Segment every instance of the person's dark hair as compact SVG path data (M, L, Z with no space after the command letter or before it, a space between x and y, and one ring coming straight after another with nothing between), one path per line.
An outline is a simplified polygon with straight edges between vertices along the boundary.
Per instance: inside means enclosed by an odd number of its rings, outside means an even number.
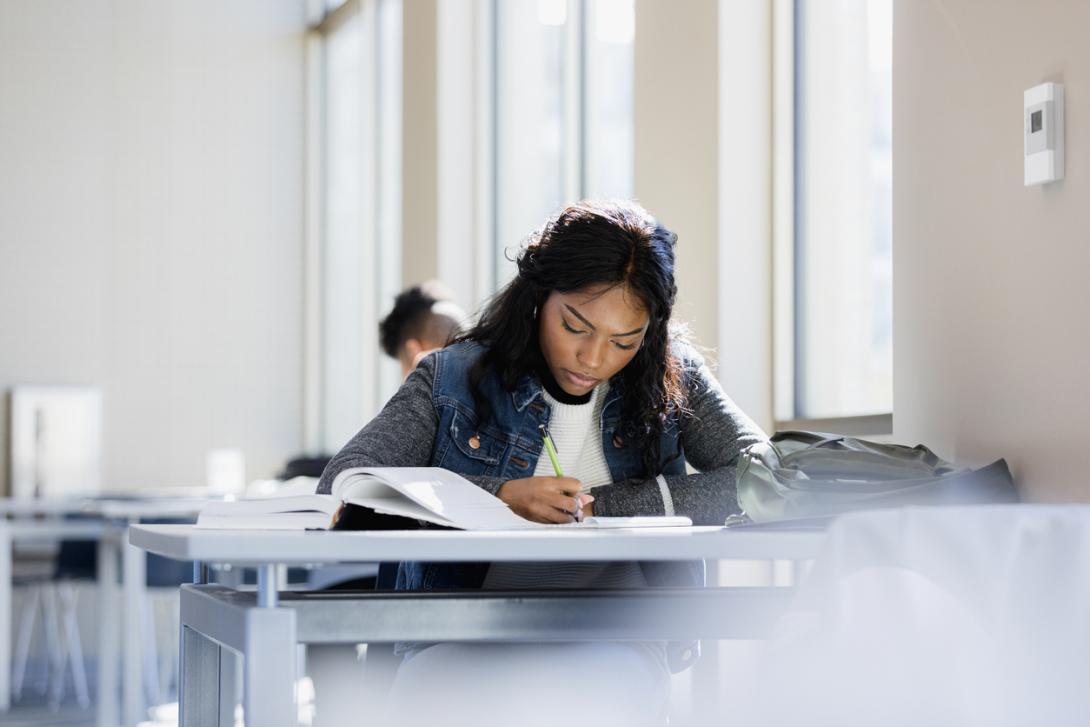
M681 363L673 352L670 319L677 292L674 276L676 236L639 205L628 201L584 201L567 207L530 236L516 257L518 275L486 304L475 326L457 339L481 342L486 351L470 371L470 382L478 411L478 426L490 420L492 411L478 384L487 369L497 372L507 390L513 390L521 376L541 370L544 363L539 345L537 313L553 291L570 292L593 286L627 286L646 308L650 319L642 345L633 360L618 374L623 381L622 430L630 445L643 449L646 477L658 475L661 436L667 414L685 411L687 402L681 384Z
M434 309L437 303L452 303L452 296L438 281L429 281L404 290L396 296L393 309L379 324L380 341L384 352L390 357L397 358L406 341L414 338L438 344L445 344L459 334L461 322L456 315Z

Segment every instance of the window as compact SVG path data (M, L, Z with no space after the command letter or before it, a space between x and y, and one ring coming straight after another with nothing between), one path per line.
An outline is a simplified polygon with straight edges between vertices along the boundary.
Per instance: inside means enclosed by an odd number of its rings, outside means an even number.
M470 3L440 3L435 7L439 138L435 170L438 177L437 265L471 308L506 282L514 271L510 257L528 233L568 200L633 195L633 72L634 0L480 0ZM336 450L382 406L400 381L396 364L380 354L376 324L401 286L402 152L405 127L402 115L403 23L418 21L403 12L403 0L309 0L313 18L310 48L309 168L306 385L308 449Z
M892 408L891 88L892 0L796 0L788 5L793 39L793 114L792 191L777 201L777 216L790 215L790 249L777 248L777 266L789 265L790 273L778 279L789 282L791 290L777 289L777 310L777 325L790 330L789 337L777 330L776 417L781 421L885 416L885 428Z
M633 0L592 0L588 5L587 19L584 109L585 113L584 196L597 198L612 197L631 198L634 194L634 160L633 113L635 10Z
M384 358L378 343L377 324L400 279L400 3L395 0L349 0L343 3L327 2L320 21L314 26L318 46L311 56L318 69L311 74L312 122L318 133L311 133L311 153L319 158L309 186L311 214L319 223L310 225L311 251L308 262L318 273L309 277L308 305L318 312L307 319L321 333L308 342L308 407L319 411L308 411L307 448L336 451L376 412L398 382L397 364Z
M502 286L514 274L513 254L526 235L563 204L584 197L631 197L633 173L633 76L634 0L537 0L533 2L495 2L495 117L494 182L495 288Z
M495 67L496 105L495 175L497 255L497 283L501 284L514 273L513 265L505 257L506 249L515 247L528 232L565 199L565 146L576 141L566 136L565 119L565 45L568 38L567 3L563 0L530 2L500 2L495 5L497 42Z

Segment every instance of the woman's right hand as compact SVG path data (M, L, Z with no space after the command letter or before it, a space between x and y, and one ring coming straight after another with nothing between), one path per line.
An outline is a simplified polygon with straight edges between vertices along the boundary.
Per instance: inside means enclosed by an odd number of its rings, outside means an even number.
M510 507L515 513L528 520L546 523L569 523L573 521L576 508L575 498L579 498L582 506L594 501L591 495L580 493L581 483L578 479L567 477L531 477L520 479L510 480L504 483L497 492L497 496Z

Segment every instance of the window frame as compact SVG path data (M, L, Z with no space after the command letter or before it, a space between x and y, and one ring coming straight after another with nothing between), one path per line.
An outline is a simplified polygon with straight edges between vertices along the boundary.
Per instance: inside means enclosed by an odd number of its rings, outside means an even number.
M588 29L593 27L592 13L594 0L566 0L566 10L563 41L563 142L561 176L563 188L561 203L583 199L588 193L588 162L586 153L588 136L587 63L590 56ZM510 272L512 266L501 263L505 251L518 241L501 239L498 201L499 125L498 95L499 79L499 0L486 0L481 27L487 39L485 52L478 56L478 62L484 65L485 81L479 102L479 117L487 120L489 135L484 141L478 134L478 165L484 176L479 187L481 191L480 210L485 223L482 229L489 246L486 251L489 276L486 294L495 293L505 281L505 272Z
M893 432L893 412L841 417L800 417L798 404L803 394L804 353L799 326L803 296L798 292L801 281L801 234L797 223L800 212L799 200L803 182L798 151L801 143L797 112L800 98L799 77L800 49L802 29L798 21L800 0L774 0L772 53L773 177L772 204L773 215L772 266L773 414L775 430L802 429L848 435L868 435L887 438Z
M329 106L327 44L330 36L353 18L361 19L361 75L364 79L359 90L361 111L360 200L360 266L357 272L370 289L359 296L361 324L356 332L361 384L353 427L373 416L399 382L396 364L383 355L378 339L377 321L399 287L401 275L401 77L400 46L401 0L346 0L330 10L322 0L308 0L306 52L306 213L303 254L305 349L302 354L304 374L304 450L312 453L339 449L348 430L333 432L329 419L330 383L326 378L327 345L330 339L324 294L328 231L327 218L327 176L329 168L328 110Z

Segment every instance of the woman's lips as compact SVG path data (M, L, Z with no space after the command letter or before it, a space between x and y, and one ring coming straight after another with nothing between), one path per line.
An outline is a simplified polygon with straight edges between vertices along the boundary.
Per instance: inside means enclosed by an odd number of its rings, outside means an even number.
M586 377L566 369L564 369L564 373L570 382L580 387L591 387L595 385L599 382L599 379L590 377Z

